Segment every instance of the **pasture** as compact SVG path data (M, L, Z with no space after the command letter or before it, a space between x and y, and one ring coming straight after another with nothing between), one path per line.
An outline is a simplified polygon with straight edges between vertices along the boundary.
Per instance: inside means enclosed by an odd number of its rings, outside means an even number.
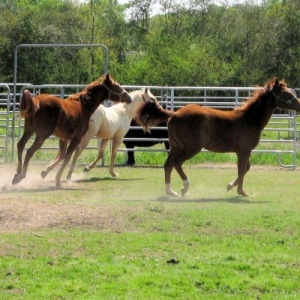
M249 199L238 197L236 190L226 192L226 186L236 175L236 165L226 164L211 164L183 165L189 174L191 185L188 195L184 198L169 198L165 197L163 168L159 166L153 167L118 167L119 178L111 178L106 167L99 167L86 174L78 166L71 182L62 180L63 189L55 188L55 170L44 181L39 175L44 166L32 163L25 179L15 187L10 184L15 172L16 164L0 164L0 181L2 189L0 193L0 246L1 264L0 299L299 299L300 289L300 271L299 170L287 170L277 167L253 166L247 175L244 184L245 189L250 195ZM172 185L177 192L181 187L181 180L175 172Z

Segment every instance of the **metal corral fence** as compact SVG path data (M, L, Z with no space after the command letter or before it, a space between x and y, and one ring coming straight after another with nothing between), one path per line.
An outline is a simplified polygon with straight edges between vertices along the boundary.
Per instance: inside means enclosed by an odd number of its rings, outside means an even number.
M11 84L0 84L0 162L16 162L16 144L22 134L24 122L18 118L18 114L20 95L25 88L30 90L33 94L48 93L56 95L63 98L82 90L85 86L68 84L61 85L53 84L35 85L27 84L18 84L18 94L14 98ZM210 107L227 110L231 110L240 105L250 97L255 88L253 87L174 87L148 86L163 106L170 110L176 110L185 105L191 103L199 104ZM275 111L263 132L260 142L257 148L253 150L253 153L271 153L277 155L279 164L284 167L292 168L296 168L297 163L296 156L298 150L299 130L299 125L295 111ZM45 143L39 152L40 153L44 150L53 151L53 155L43 158L43 155L36 155L31 161L44 161L48 162L54 158L58 149L58 142L56 137L50 137ZM137 148L133 151L166 151L162 144L161 148ZM98 150L99 140L93 139L87 149ZM282 154L291 156L291 164L285 165L281 161ZM140 89L145 86L123 86L129 91ZM118 151L127 152L127 148L121 147ZM152 130L168 130L165 128L152 128ZM163 142L165 139L153 139L153 141ZM300 89L295 89L297 93ZM12 102L16 99L16 103Z
M0 83L0 162L9 162L9 156L11 155L13 147L12 140L13 142L12 135L12 125L14 122L14 116L15 116L13 104L14 98L13 89L14 83ZM27 83L20 83L16 85L16 97L19 102L20 91L24 85L30 85Z

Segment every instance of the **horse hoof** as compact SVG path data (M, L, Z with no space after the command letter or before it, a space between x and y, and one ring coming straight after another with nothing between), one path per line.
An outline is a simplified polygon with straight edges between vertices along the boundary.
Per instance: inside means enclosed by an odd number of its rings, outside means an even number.
M245 193L247 192L242 191L237 193L239 194L239 195L243 197L249 197L249 194Z
M233 186L230 182L227 186L227 191L230 191L233 187Z
M87 173L88 171L89 173L89 168L87 167L86 166L83 170L83 172Z
M20 182L24 177L19 174L16 174L13 179L12 182L13 186L14 185Z
M186 195L187 191L185 188L182 188L181 191L181 196L184 197Z
M168 192L167 195L173 197L178 197L178 193L174 192L173 190L172 192Z
M62 189L62 185L61 182L57 182L56 184L56 188L60 189L61 187Z
M127 161L126 164L126 166L134 166L135 162L129 161Z
M44 179L46 177L47 173L46 171L42 171L41 173L41 177Z
M184 197L188 191L190 183L189 179L183 181L183 186L181 190L181 194L183 198Z

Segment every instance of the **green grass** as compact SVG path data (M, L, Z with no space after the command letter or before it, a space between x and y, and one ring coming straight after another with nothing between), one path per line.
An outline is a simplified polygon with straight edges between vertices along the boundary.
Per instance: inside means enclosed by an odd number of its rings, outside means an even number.
M163 168L119 167L120 178L109 179L107 168L97 168L83 177L79 168L76 175L81 179L71 183L63 182L64 189L51 188L56 184L51 178L45 182L37 177L20 186L11 187L5 192L0 193L1 208L0 223L1 228L0 241L1 266L0 299L299 299L300 292L299 269L300 226L299 215L299 171L284 170L277 168L252 168L245 178L244 188L251 196L247 198L237 197L235 190L226 193L226 184L236 176L236 168L213 165L213 168L184 165L191 182L190 192L185 199L164 197ZM182 183L174 171L172 185L177 192ZM31 166L28 171L29 177L39 173L41 166ZM30 220L45 218L44 225L29 226ZM8 231L7 219L16 223L18 230ZM173 259L180 263L176 264L167 263ZM11 205L11 209L5 209L7 203Z
M220 153L206 152L205 151L199 153L185 163L192 165L202 163L236 163L237 158L235 153ZM136 148L137 150L135 153L136 164L139 166L162 166L165 162L167 155L165 151L157 151L153 152L145 151L140 151L142 148ZM50 139L45 142L43 150L37 151L31 161L35 163L48 163L53 159L54 159L57 153L57 148L58 143L57 139ZM269 165L278 166L279 164L277 154L273 153L252 153L251 162L256 165ZM87 164L93 161L98 153L97 146L98 141L94 138L89 145L90 149L85 149L82 153L78 160L78 164ZM277 149L290 150L290 149L281 144L269 144L267 145L259 145L256 149ZM124 151L119 151L116 158L115 165L123 165L126 160L126 155ZM293 165L293 158L291 154L282 154L281 159L282 163L286 165ZM109 164L110 155L109 144L105 152L104 164L107 165ZM163 143L147 149L161 150L165 150ZM296 155L296 163L300 163L300 151ZM125 149L125 145L121 145L121 149ZM16 152L15 154L15 160L17 159ZM102 164L102 160L99 163L100 166ZM47 147L53 149L44 149Z

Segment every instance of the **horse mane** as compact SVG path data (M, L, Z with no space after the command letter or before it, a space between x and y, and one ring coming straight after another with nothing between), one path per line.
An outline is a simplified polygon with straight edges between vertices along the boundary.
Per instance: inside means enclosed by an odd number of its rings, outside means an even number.
M105 78L105 75L104 75L100 78L92 82L81 91L75 94L71 95L68 99L68 100L72 100L81 102L83 103L90 100L92 91L96 88L100 86L103 82Z
M275 83L276 79L277 78L272 78L267 81L263 87L261 86L256 86L256 90L255 90L251 93L251 97L246 101L244 102L242 106L235 108L234 110L241 112L243 112L249 109L249 107L256 103L258 99L259 99L265 95L270 91L271 91ZM282 78L279 83L282 88L287 87L287 85Z

